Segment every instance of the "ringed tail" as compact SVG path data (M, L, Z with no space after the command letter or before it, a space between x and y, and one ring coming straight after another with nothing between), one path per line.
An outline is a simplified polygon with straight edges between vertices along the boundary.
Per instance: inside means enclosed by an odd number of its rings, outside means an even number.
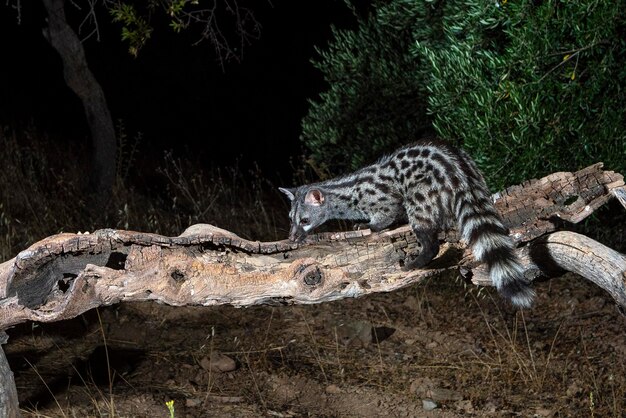
M455 212L462 238L468 243L476 260L486 263L492 282L503 297L507 299L515 306L528 309L532 306L535 294L528 281L524 276L524 269L514 250L514 243L495 208L491 202L489 194L479 193L484 190L480 188L459 193L455 203Z

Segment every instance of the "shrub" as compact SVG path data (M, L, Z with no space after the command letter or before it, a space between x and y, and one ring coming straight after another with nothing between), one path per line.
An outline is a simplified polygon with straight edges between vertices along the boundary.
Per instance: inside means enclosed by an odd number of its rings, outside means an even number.
M429 125L424 97L424 74L419 74L419 68L415 64L415 57L408 52L414 41L413 29L419 19L416 10L404 10L413 6L410 2L394 2L378 10L371 18L358 19L358 30L340 30L332 27L333 38L326 50L317 49L319 56L312 64L323 73L328 89L321 93L318 100L311 100L309 112L302 121L302 138L311 152L311 163L323 172L340 172L359 167L373 159L384 151L400 144L424 131Z
M417 139L428 120L438 135L466 148L482 168L491 186L497 188L558 170L573 170L603 160L607 167L622 172L626 166L626 111L626 2L605 0L489 2L469 0L463 2L394 0L377 4L371 16L359 19L356 30L334 30L334 40L326 51L321 51L317 64L330 86L311 107L303 122L303 137L315 164L326 165L334 172L356 167L383 150Z

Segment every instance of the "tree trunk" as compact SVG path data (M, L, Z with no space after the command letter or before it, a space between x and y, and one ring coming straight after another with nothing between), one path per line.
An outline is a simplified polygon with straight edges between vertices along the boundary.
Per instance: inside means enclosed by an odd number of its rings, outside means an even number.
M89 188L96 198L98 208L107 201L115 181L116 169L116 142L114 126L102 88L88 67L83 47L77 35L67 22L64 9L65 0L42 0L48 15L47 25L43 32L44 36L51 45L59 54L62 60L65 80L70 89L75 93L82 102L92 139L92 163L90 175Z

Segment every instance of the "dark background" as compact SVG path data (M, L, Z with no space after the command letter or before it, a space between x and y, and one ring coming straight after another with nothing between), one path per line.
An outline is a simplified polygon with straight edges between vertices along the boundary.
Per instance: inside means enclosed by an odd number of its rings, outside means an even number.
M262 28L261 37L246 48L241 63L231 62L221 68L212 47L207 41L195 46L191 45L199 38L193 30L177 35L168 28L165 20L156 22L152 36L137 58L131 57L120 37L121 25L112 23L105 9L99 9L100 43L93 37L84 43L90 68L103 87L114 121L122 121L129 137L142 133L138 163L158 162L165 150L171 150L178 156L199 162L207 166L240 164L243 168L257 162L263 173L287 176L293 168L289 159L303 154L300 136L300 121L307 111L307 99L316 97L326 87L321 75L309 61L315 55L314 46L325 46L330 36L331 23L343 28L354 25L354 17L341 0L278 1L268 2L258 0L250 3ZM18 25L15 11L4 5L0 6L0 48L2 55L0 70L0 125L17 129L33 126L66 149L69 162L77 145L90 142L81 104L64 84L60 59L41 34L45 16L40 2L22 2L22 22ZM66 10L75 29L84 14L66 3Z

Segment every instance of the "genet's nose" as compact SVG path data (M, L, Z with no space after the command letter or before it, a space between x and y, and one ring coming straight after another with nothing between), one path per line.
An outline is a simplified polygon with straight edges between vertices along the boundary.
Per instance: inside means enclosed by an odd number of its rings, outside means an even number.
M294 226L292 226L291 230L290 228L289 238L291 241L298 242L300 239L300 235L298 232L298 228Z
M294 242L300 243L303 242L306 237L307 234L302 231L298 231L298 229L294 228L295 229L291 231L289 235L289 239Z

